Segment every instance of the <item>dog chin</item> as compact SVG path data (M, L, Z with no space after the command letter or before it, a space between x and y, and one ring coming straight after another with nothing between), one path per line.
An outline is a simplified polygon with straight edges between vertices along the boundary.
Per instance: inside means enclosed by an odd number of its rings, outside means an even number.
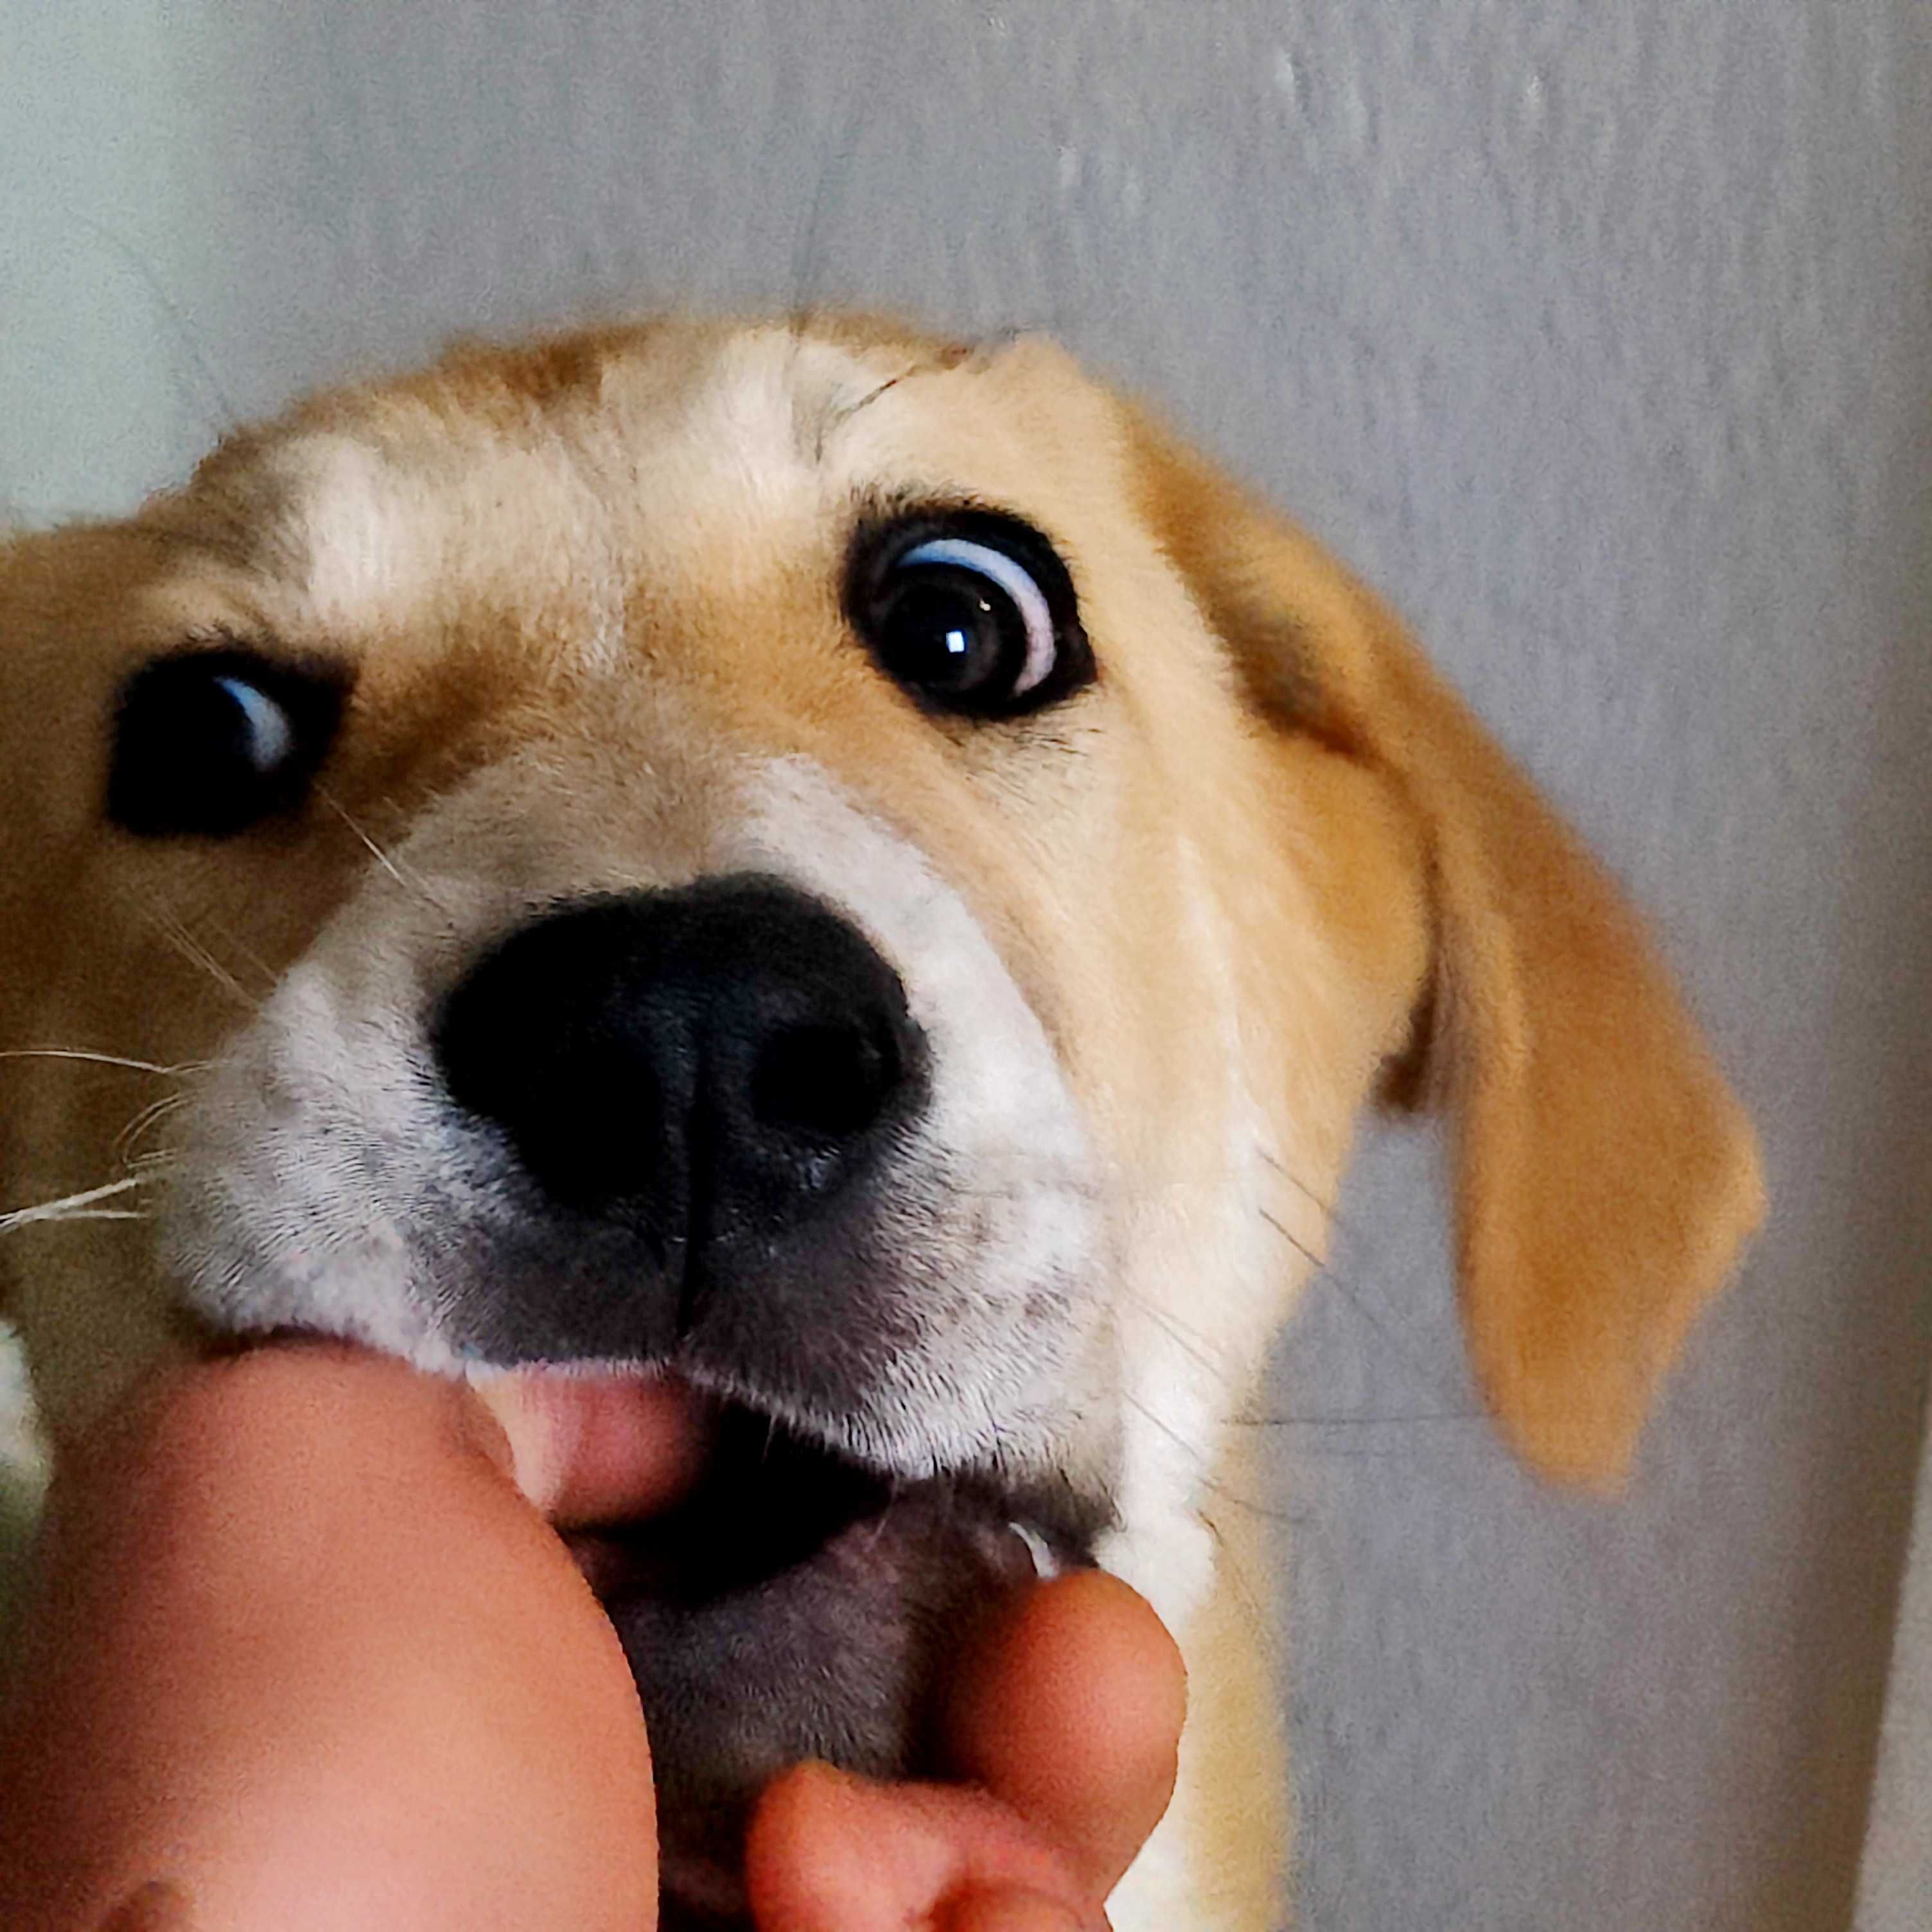
M1026 1581L1091 1563L1091 1533L1054 1499L1022 1496L976 1474L898 1479L812 1442L752 1406L735 1402L724 1408L697 1484L669 1513L568 1533L573 1552L624 1644L649 1728L657 1790L664 1927L743 1924L742 1841L752 1805L764 1785L788 1766L818 1759L876 1777L916 1776L938 1770L932 1744L934 1697L968 1624Z

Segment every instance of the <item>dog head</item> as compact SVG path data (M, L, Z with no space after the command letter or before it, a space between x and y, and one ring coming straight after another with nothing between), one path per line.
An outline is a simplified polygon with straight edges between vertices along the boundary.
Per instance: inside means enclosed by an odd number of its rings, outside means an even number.
M1316 549L1036 340L976 351L856 322L742 328L669 322L449 358L422 376L320 399L218 450L187 486L123 523L22 537L0 554L0 1264L57 1445L158 1354L289 1328L350 1336L445 1372L603 1363L676 1375L717 1396L724 1418L700 1518L629 1546L608 1594L638 1665L667 1797L712 1825L666 1826L667 1870L723 1902L733 1806L786 1756L905 1762L932 1642L952 1609L1017 1563L1106 1558L1182 1616L1208 1558L1186 1534L1196 1483L1324 1232L1354 1119L1368 1100L1439 1108L1452 1139L1463 1306L1481 1388L1510 1438L1552 1472L1608 1483L1624 1468L1652 1388L1758 1212L1750 1135L1619 898L1368 595Z

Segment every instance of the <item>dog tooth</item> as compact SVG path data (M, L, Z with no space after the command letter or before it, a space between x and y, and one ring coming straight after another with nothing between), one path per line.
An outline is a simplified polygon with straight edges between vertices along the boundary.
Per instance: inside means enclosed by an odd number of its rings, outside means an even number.
M1031 1558L1037 1575L1042 1580L1050 1580L1060 1574L1062 1566L1049 1545L1039 1532L1020 1521L1010 1520L1008 1527L1024 1544Z

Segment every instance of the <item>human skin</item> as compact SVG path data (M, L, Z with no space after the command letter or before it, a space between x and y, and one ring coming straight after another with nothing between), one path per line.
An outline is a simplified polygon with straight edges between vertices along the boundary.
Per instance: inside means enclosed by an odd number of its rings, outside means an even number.
M39 1573L0 1732L0 1922L19 1932L308 1932L376 1925L410 1932L650 1928L656 1922L656 1864L647 1740L623 1653L557 1528L647 1510L675 1497L702 1459L703 1419L686 1396L630 1383L575 1391L510 1382L488 1397L369 1356L305 1344L260 1350L164 1376L64 1462L50 1496ZM747 1843L747 1879L755 1920L770 1932L1024 1932L1104 1924L1100 1903L1159 1817L1171 1789L1185 1686L1173 1643L1142 1601L1111 1578L1083 1574L1030 1588L992 1612L966 1648L944 1725L958 1784L886 1786L806 1766L764 1794Z

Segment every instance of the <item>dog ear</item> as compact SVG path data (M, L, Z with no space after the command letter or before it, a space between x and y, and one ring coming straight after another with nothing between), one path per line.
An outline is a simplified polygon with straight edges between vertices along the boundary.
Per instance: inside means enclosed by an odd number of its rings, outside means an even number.
M1762 1190L1754 1135L1624 898L1378 602L1315 544L1156 430L1142 430L1142 470L1154 526L1232 653L1256 704L1282 728L1310 733L1386 772L1419 814L1431 868L1436 956L1412 1057L1390 1083L1396 1103L1440 1108L1450 1132L1460 1300L1479 1386L1504 1434L1533 1465L1564 1478L1610 1488L1626 1472L1652 1394L1700 1306L1719 1286L1762 1213Z
M86 586L97 539L91 526L32 532L0 520L0 970L16 968L6 942L21 938L20 908L40 886L52 857L53 830L48 823L49 776L74 761L74 740L58 735L67 724L68 688L75 680L60 676L62 657L68 646L63 616L78 600L76 586Z
M50 968L44 952L50 908L68 895L74 866L83 859L99 813L95 794L103 712L110 694L99 688L128 588L155 568L158 547L131 526L76 522L41 531L0 526L0 1034L17 1045L17 1006Z

